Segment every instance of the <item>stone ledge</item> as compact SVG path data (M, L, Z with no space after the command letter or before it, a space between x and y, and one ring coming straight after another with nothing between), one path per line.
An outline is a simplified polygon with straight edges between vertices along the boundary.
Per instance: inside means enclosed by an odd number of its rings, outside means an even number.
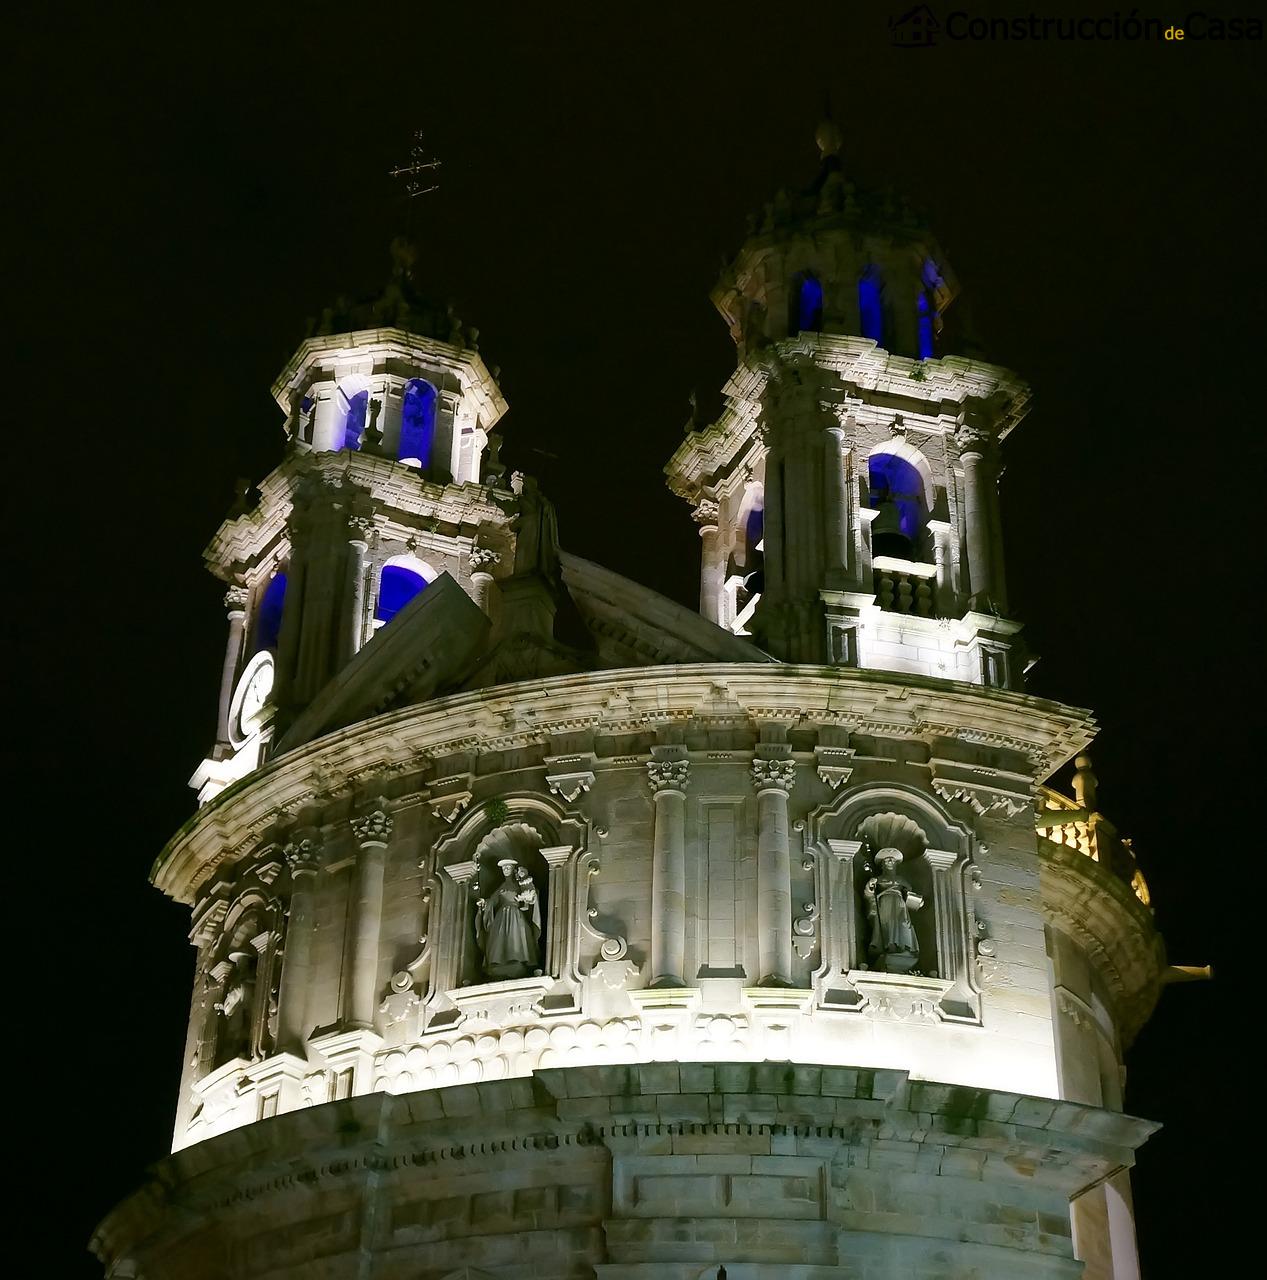
M108 1268L137 1264L148 1277L181 1276L176 1260L209 1230L232 1242L253 1223L244 1275L288 1274L269 1251L302 1250L289 1226L260 1235L261 1221L295 1224L298 1207L338 1206L339 1220L311 1238L343 1240L346 1214L362 1215L374 1254L404 1247L405 1228L439 1242L465 1240L491 1263L515 1256L514 1239L550 1258L580 1249L586 1259L539 1275L608 1274L607 1265L699 1261L844 1263L864 1238L901 1240L906 1251L955 1236L948 1225L962 1219L961 1244L1069 1257L1068 1199L1131 1162L1133 1152L1157 1125L1074 1103L910 1079L905 1072L765 1063L656 1064L547 1069L532 1077L404 1095L370 1094L264 1120L183 1150L154 1166L149 1182L100 1224L91 1246ZM586 1190L553 1198L532 1188L571 1183ZM850 1241L849 1251L832 1242L837 1232Z

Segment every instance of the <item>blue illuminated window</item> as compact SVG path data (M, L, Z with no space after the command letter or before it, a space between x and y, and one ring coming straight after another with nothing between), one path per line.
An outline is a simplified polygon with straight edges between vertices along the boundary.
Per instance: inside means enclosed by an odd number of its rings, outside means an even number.
M422 574L403 566L390 564L383 567L380 577L378 600L374 618L381 623L390 622L393 617L428 585Z
M798 331L809 331L816 332L821 330L823 313L823 291L821 283L811 274L807 274L800 280L797 302L797 313Z
M414 379L406 384L403 399L400 441L398 453L399 460L415 462L424 469L430 465L436 418L437 392L434 386L422 379Z
M257 609L255 635L255 650L275 650L278 646L287 581L287 574L278 571L271 579L260 598Z
M344 422L344 435L343 448L354 450L359 448L364 427L368 403L368 391L361 391L349 399Z
M917 307L917 321L918 355L920 359L928 359L934 356L934 335L933 318L926 294L922 291L918 294Z
M887 454L879 454L869 458L870 507L882 513L886 518L877 517L873 525L873 553L907 559L914 558L923 530L926 516L923 479L916 467L906 459Z
M861 333L863 337L873 340L880 345L884 345L884 317L882 291L879 273L874 266L868 268L860 278L858 285L858 295Z

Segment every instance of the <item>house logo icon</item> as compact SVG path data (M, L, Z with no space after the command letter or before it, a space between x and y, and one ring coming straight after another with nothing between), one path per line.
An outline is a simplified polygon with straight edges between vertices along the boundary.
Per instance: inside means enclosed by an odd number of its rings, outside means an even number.
M929 48L934 46L941 25L936 16L926 4L920 4L899 17L889 19L890 36L892 45L902 48Z

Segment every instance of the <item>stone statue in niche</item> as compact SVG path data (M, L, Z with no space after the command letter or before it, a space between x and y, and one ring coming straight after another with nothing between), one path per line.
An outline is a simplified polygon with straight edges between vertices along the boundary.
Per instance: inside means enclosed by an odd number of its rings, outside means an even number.
M505 858L497 861L504 878L487 897L476 899L476 938L483 955L485 975L493 981L521 978L540 974L539 945L542 925L538 892L529 871L513 858Z
M923 899L896 870L904 855L897 848L885 847L874 858L875 873L866 881L863 890L869 929L868 951L874 970L891 973L910 973L916 970L919 962L919 945L911 920L911 913L924 905Z
M229 970L224 979L223 997L215 1006L223 1021L217 1041L217 1061L222 1063L236 1057L249 1058L254 1057L253 1034L253 1019L256 995L256 954L246 951L232 951L228 957Z

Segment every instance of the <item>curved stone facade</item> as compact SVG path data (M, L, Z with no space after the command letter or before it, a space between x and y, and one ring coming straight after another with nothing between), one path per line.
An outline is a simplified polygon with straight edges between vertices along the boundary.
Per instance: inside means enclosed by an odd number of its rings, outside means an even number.
M447 1277L532 1276L544 1280L695 1280L716 1275L824 1280L840 1277L1078 1277L1084 1270L1073 1258L1068 1199L1125 1168L1152 1125L1099 1109L996 1091L913 1080L904 1071L722 1062L545 1069L526 1079L351 1099L224 1135L172 1157L102 1227L94 1244L102 1257L128 1256L137 1278L175 1280L362 1276L368 1266L377 1280L443 1280Z
M202 805L154 863L152 882L191 909L197 964L171 1160L101 1226L94 1246L113 1277L675 1277L920 1277L968 1280L1080 1274L1137 1280L1127 1169L1149 1125L1122 1116L1123 1051L1154 1006L1166 965L1134 853L1096 806L1090 713L1022 693L1029 657L1007 601L997 490L1001 444L1027 413L1030 391L1012 372L940 351L941 321L958 288L934 240L906 223L884 234L843 176L829 127L817 187L766 216L714 295L741 349L717 422L692 422L666 469L672 490L691 504L702 542L699 614L560 549L555 510L530 476L507 474L491 431L507 407L468 334L390 328L322 335L305 343L273 389L287 417L287 456L224 523L205 556L225 585L229 624L216 742L192 779ZM410 325L413 259L400 249L387 293L355 315ZM1047 785L1072 760L1074 796Z

